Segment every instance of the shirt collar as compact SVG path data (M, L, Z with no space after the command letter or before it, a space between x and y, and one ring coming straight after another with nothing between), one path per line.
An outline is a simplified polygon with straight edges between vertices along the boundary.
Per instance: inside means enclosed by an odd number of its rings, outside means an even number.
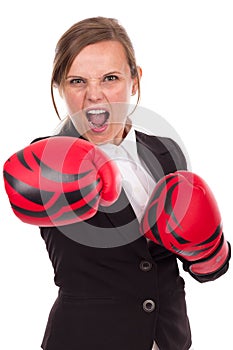
M126 135L125 137L119 145L111 144L110 143L106 144L99 145L99 149L100 148L104 151L111 157L115 156L116 154L117 153L123 155L123 154L127 156L127 158L131 159L132 160L137 164L138 160L139 160L137 152L136 136L134 127L131 124L131 127L129 131Z
M123 140L119 146L120 147L122 147L127 153L129 157L131 157L136 163L138 160L138 155L137 150L136 137L135 130L133 126L131 126L131 127L125 138Z

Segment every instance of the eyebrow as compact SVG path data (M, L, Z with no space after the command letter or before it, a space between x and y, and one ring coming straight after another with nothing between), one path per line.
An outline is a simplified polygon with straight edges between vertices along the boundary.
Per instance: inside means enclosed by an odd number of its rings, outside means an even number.
M101 76L96 79L110 75L118 74L119 75L125 75L121 72L117 71L111 71L107 73L105 73ZM74 78L89 79L87 78L86 78L80 75L70 75L65 78L67 79Z

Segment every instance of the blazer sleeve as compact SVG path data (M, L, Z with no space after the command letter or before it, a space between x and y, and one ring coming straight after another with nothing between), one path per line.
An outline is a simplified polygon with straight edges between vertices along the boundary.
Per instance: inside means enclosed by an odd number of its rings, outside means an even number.
M191 272L189 268L192 263L185 260L180 257L177 258L182 261L183 265L183 269L187 272L196 280L201 283L210 282L208 281L213 281L225 274L228 271L229 267L229 263L231 256L231 246L229 242L228 243L229 249L229 253L227 258L223 266L218 270L210 274L202 275L195 275L195 274Z

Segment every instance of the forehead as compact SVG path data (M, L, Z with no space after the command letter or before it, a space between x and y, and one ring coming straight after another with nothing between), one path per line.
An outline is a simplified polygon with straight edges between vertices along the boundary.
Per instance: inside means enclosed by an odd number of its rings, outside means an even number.
M82 49L80 53L76 56L71 66L69 71L69 75L80 75L84 74L86 75L99 74L104 74L108 71L119 71L125 73L130 70L124 47L120 42L116 41L105 41L89 45Z

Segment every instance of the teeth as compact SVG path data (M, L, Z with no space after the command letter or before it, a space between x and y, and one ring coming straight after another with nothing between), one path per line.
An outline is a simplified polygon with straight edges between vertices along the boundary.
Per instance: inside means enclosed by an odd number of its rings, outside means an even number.
M98 109L99 110L91 110L86 113L90 114L94 114L92 115L96 114L94 115L106 113L106 110L102 110Z
M90 126L92 127L90 128L100 128L104 125L105 125L109 117L109 113L107 110L103 109L91 109L86 112L86 116Z

